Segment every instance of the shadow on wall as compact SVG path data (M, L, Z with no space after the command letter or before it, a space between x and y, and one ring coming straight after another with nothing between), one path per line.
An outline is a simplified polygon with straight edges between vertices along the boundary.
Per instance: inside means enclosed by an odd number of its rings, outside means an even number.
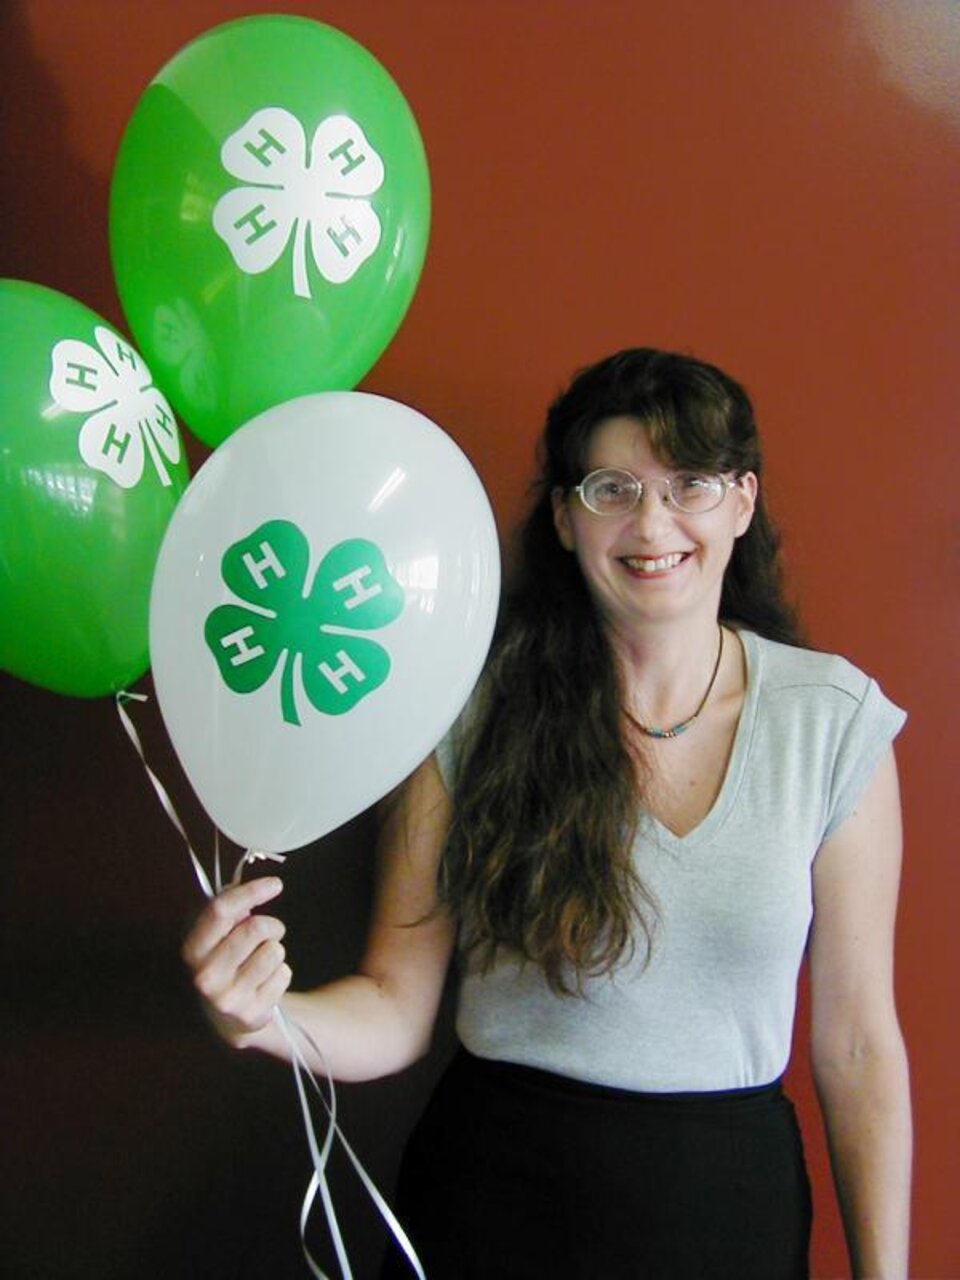
M285 1065L221 1047L200 1014L178 957L180 937L202 900L180 839L163 814L109 701L62 698L3 676L0 680L6 840L0 907L4 1041L0 1084L7 1106L4 1135L6 1177L0 1210L5 1227L0 1266L7 1277L52 1280L146 1278L275 1280L308 1274L300 1250L298 1217L311 1166L291 1075ZM289 956L300 986L323 980L352 966L362 941L372 877L373 818L366 814L314 846L290 855L283 871ZM449 1036L447 1014L436 1053L398 1079L340 1089L341 1126L371 1175L389 1198L401 1143L444 1059ZM333 1193L357 1279L373 1275L387 1234L344 1158L331 1174ZM209 854L211 830L189 794L152 702L137 712L149 760L169 788L199 853ZM309 1243L325 1270L338 1274L320 1209L313 1214Z
M24 279L67 293L115 323L122 319L112 281L108 247L108 183L94 175L69 149L68 117L53 81L31 48L29 31L21 4L8 0L0 14L4 108L0 116L0 184L4 193L4 230L0 245L0 276Z

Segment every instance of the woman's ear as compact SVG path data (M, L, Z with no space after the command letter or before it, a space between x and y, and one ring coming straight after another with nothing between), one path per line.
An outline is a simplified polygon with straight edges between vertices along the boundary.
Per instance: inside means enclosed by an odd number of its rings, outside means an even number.
M738 506L735 528L735 536L739 537L746 532L751 523L756 503L759 485L757 477L753 472L745 472L742 476L738 477L736 495Z
M559 486L555 486L551 492L554 525L561 545L568 551L572 551L575 545L565 490Z

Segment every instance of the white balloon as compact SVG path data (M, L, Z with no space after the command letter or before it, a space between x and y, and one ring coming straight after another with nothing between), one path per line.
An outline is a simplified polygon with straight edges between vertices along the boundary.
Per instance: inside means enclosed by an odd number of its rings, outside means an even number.
M487 655L498 605L501 565L495 523L485 492L464 454L440 428L406 405L362 392L330 392L302 397L270 409L228 437L200 469L172 514L156 565L150 604L150 649L153 677L162 716L185 772L214 823L239 845L280 854L313 841L365 810L411 772L439 742L470 695Z

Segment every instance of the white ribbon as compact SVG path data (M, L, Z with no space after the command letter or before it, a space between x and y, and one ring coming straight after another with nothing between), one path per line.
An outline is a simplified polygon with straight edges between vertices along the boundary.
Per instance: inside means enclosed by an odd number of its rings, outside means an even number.
M325 1171L334 1141L338 1139L372 1201L403 1252L418 1280L427 1280L408 1236L349 1144L338 1124L335 1086L323 1054L309 1033L276 1006L273 1016L288 1045L313 1171L301 1208L300 1221L301 1246L308 1266L315 1280L330 1280L310 1252L305 1239L309 1217L319 1192L342 1280L354 1280ZM184 841L194 872L204 896L209 900L223 889L219 832L215 827L214 880L213 886L190 843L185 829L166 790L147 763L140 738L124 706L128 701L147 702L146 695L121 691L116 694L116 707L122 724L138 755L164 811ZM246 866L260 860L284 863L284 856L250 848L243 852L230 883L240 884ZM320 1100L326 1115L327 1126L322 1143L318 1141L310 1105L308 1085ZM297 1037L307 1044L323 1068L329 1101L297 1044Z
M215 895L206 873L191 845L183 825L166 790L147 763L141 741L125 706L128 701L145 702L149 699L145 695L121 691L116 694L116 706L121 722L139 757L164 811L184 840L196 877L205 896L209 899ZM218 876L219 874L219 848L218 850Z
M418 1280L426 1280L425 1274L408 1236L346 1139L336 1120L336 1097L334 1083L321 1050L309 1033L298 1023L291 1019L278 1007L273 1014L284 1035L291 1052L291 1061L315 1171L304 1199L301 1214L301 1233L303 1237L309 1215L318 1190L324 1205L327 1221L337 1254L344 1280L352 1280L325 1174L326 1166L334 1137L338 1139L372 1201L406 1257ZM312 1123L305 1082L310 1084L327 1113L328 1126L323 1149L318 1149ZM323 1067L326 1083L330 1096L329 1102L306 1061L296 1040L298 1035L310 1048ZM316 1280L329 1280L312 1259L304 1244L304 1250Z

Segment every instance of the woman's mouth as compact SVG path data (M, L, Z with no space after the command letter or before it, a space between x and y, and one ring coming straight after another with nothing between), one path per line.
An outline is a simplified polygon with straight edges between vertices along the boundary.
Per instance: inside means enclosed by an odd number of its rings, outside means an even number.
M642 557L638 556L622 557L622 563L634 573L651 574L666 572L674 568L687 558L689 553L677 552L658 557Z

